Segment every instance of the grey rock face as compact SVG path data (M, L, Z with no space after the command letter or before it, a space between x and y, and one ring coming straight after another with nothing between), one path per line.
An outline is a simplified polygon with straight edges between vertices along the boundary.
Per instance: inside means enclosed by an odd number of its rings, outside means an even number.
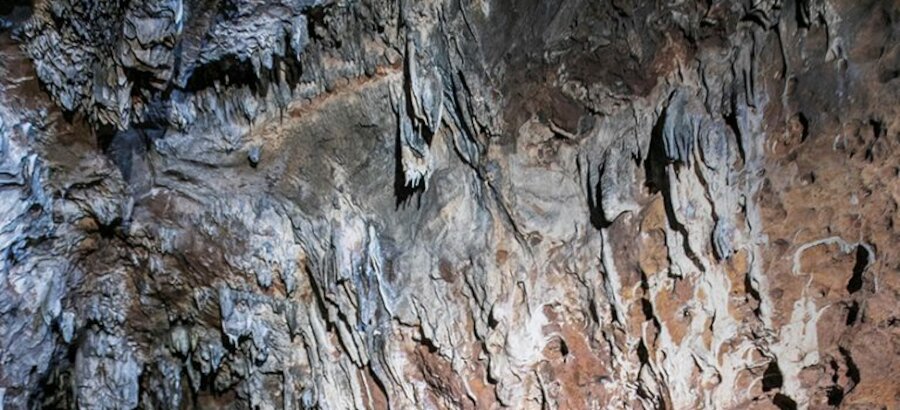
M0 349L0 408L189 408L282 409L407 408L891 408L898 405L900 366L898 214L900 14L889 2L869 0L640 2L636 1L152 0L37 0L0 7Z

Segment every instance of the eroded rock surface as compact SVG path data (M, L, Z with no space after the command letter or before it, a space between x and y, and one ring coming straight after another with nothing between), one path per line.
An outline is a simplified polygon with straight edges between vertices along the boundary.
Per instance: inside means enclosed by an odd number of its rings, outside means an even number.
M386 0L13 0L0 10L0 408L224 408L246 409L355 408L648 408L895 408L900 406L900 213L900 5L891 0L636 1Z

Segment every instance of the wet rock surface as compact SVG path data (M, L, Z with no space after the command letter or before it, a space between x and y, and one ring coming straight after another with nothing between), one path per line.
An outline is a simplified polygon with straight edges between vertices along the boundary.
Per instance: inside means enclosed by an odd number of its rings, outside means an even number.
M0 9L0 408L233 408L237 409L364 408L831 408L888 409L900 406L900 252L900 120L900 6L880 0L664 1L236 0L15 0Z

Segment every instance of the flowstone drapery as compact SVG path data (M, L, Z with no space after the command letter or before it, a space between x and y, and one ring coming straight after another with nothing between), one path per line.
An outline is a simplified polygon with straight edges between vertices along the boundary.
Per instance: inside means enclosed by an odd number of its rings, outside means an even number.
M900 7L882 0L659 1L357 0L15 0L0 9L0 408L193 408L280 409L321 408L598 408L893 408L900 405L900 252L900 120Z

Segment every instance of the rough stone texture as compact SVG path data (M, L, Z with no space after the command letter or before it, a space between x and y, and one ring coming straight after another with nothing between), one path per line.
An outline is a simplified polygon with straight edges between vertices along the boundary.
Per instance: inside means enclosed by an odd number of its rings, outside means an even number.
M890 409L900 407L900 109L900 4L891 0L634 1L390 0L13 0L0 9L0 408L280 408L563 408L823 408Z

